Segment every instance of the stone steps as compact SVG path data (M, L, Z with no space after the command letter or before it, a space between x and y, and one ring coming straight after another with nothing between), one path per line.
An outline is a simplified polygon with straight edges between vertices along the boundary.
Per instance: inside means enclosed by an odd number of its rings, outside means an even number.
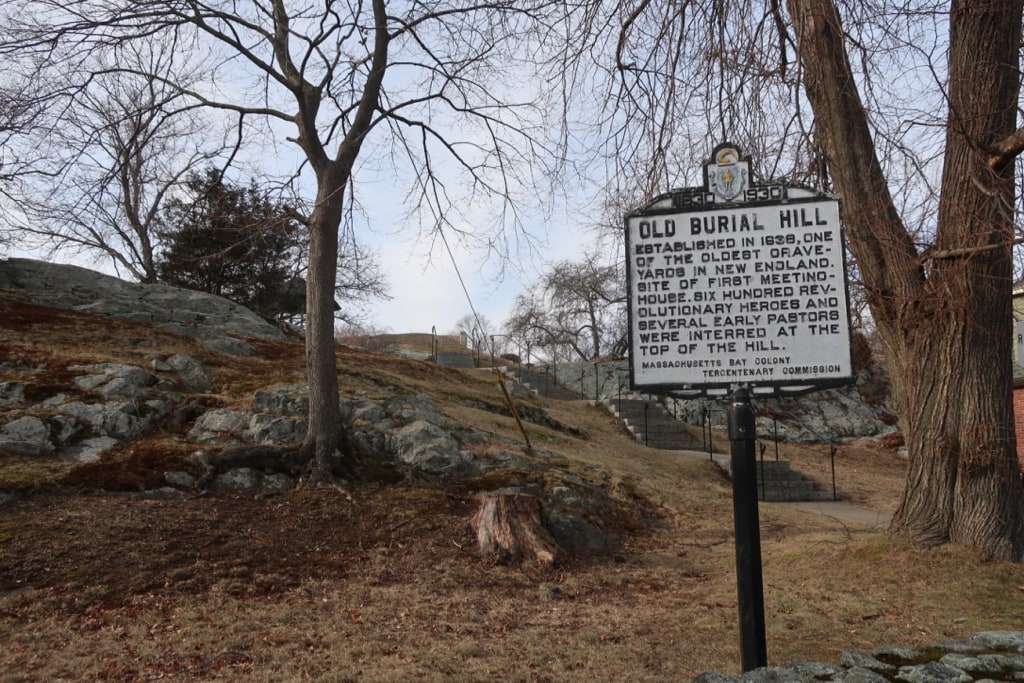
M657 400L606 398L602 402L627 428L638 442L650 448L666 450L703 451L703 445L691 435L682 422L675 419ZM788 461L758 460L758 495L760 500L772 502L793 501L829 501L839 499L831 490L824 490L791 466ZM527 368L506 368L506 373L542 396L559 400L580 400L582 396L557 384L552 375ZM724 456L712 458L729 473L729 458Z
M605 399L604 403L627 427L639 443L651 448L670 450L688 450L699 449L703 446L693 438L681 422L677 420L658 402L635 399Z
M513 366L503 369L506 375L541 396L556 400L579 400L583 398L579 393L567 389L558 383L552 373L536 370L521 366Z
M760 500L771 502L816 501L828 501L837 500L839 496L832 491L819 488L815 482L793 468L788 461L766 460L756 460L758 496ZM727 472L731 470L728 459L723 459L723 465Z
M703 450L703 445L695 440L680 422L675 419L659 402L634 399L606 399L605 403L613 413L623 421L640 443L652 448L675 450ZM830 501L839 498L830 490L820 489L815 482L791 467L789 461L757 460L759 500L771 502L794 501ZM729 458L714 458L729 473Z

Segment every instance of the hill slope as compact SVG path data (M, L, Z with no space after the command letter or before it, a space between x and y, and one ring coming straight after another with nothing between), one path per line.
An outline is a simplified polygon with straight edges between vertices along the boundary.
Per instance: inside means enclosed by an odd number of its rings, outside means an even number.
M154 356L190 355L202 365L210 381L208 392L181 391L184 402L148 435L123 441L92 463L72 463L53 456L0 453L0 597L0 666L4 680L509 680L685 680L704 670L735 671L739 668L730 484L708 460L640 447L604 410L588 403L519 398L535 450L549 455L549 468L509 465L462 477L415 475L395 466L368 471L370 480L338 488L292 488L280 493L196 489L184 495L158 491L167 471L190 469L192 451L217 447L190 438L196 419L214 410L250 410L257 390L303 383L303 351L296 340L247 339L252 356L216 354L198 341L140 324L34 306L0 296L0 383L28 385L21 401L0 405L0 424L43 410L55 396L87 393L75 382L78 366L109 363L151 368ZM1016 627L1024 618L1015 596L1024 582L1020 567L980 563L955 547L914 553L878 533L780 505L763 505L761 513L770 660L838 660L841 650L891 642L926 642L986 629ZM620 541L610 552L572 554L559 568L496 565L478 555L469 523L481 492L515 486L547 491L577 481L615 503L587 518ZM485 371L454 370L380 354L338 348L343 398L380 401L425 395L456 433L478 435L477 458L528 454L493 378ZM841 485L865 505L890 511L903 474L887 455L852 449L840 453ZM822 459L811 446L804 457Z

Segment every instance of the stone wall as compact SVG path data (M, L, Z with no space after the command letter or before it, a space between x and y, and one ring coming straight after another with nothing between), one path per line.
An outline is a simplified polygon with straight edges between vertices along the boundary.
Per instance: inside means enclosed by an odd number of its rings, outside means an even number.
M1023 469L1024 467L1024 383L1020 386L1015 386L1013 390L1013 403L1015 430L1017 435L1016 448L1018 458Z
M757 669L736 677L718 673L705 673L695 678L695 683L768 683L826 681L842 681L848 683L885 683L890 680L910 683L930 683L942 681L962 683L1024 680L1024 631L992 631L977 633L965 640L945 641L926 647L910 647L890 646L877 648L870 654L849 650L842 655L841 664L811 663L794 663L783 666Z

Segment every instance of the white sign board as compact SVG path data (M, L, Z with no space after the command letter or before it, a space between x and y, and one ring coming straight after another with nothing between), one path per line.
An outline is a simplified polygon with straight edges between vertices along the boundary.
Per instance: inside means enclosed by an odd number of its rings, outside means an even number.
M1016 360L1018 364L1024 365L1024 321L1015 321L1016 343L1016 347L1017 351Z
M838 201L803 190L787 193L787 201L771 203L737 203L674 210L653 205L641 214L626 217L627 264L632 388L663 390L737 386L825 386L845 383L853 375L843 243Z

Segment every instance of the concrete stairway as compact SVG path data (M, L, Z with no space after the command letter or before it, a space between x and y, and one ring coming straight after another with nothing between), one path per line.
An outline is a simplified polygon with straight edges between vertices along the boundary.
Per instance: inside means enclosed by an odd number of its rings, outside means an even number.
M703 444L689 433L682 422L674 418L661 403L655 400L606 398L603 402L613 414L620 419L639 442L650 448L681 451L706 457ZM773 502L792 501L831 501L835 499L832 491L819 488L816 483L792 468L788 461L759 460L757 461L758 479L758 496L760 500ZM550 374L516 366L504 371L516 380L544 397L559 400L581 400L583 396L556 383ZM730 459L728 455L716 454L711 458L728 473L730 473Z
M703 451L703 445L692 437L682 424L677 420L657 401L606 399L605 403L613 413L624 422L639 442L651 448L688 451ZM819 488L817 484L793 468L788 461L760 460L756 463L758 478L758 496L760 500L773 502L792 501L831 501L835 499L833 491ZM730 475L730 459L728 455L715 454L712 459Z
M538 371L521 366L511 366L504 369L505 373L537 394L546 398L558 400L578 400L585 398L578 393L570 390L559 384L551 373Z
M690 435L682 423L671 415L660 402L652 400L648 401L637 399L605 399L605 404L627 427L634 435L638 442L651 448L671 450L686 450L701 449L702 445Z
M817 484L793 468L788 461L764 460L757 460L756 465L758 476L758 498L763 501L778 502L809 501L831 501L838 498L832 491L819 488Z

